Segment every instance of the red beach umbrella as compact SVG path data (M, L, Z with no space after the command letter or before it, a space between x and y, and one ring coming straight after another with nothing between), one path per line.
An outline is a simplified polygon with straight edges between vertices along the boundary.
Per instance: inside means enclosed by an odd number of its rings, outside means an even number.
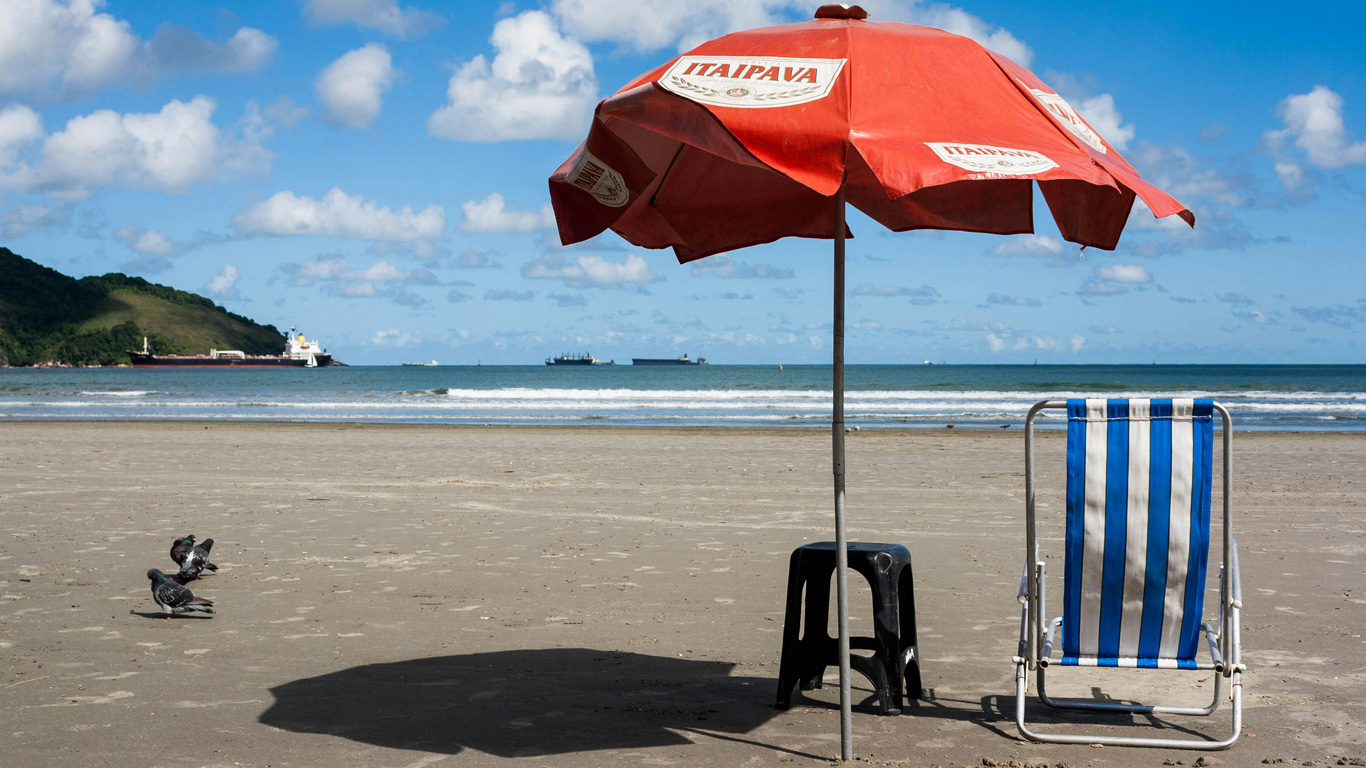
M637 247L673 249L680 263L789 236L834 239L834 356L832 447L836 515L843 758L851 759L844 503L843 336L845 202L893 231L930 229L1012 234L1033 232L1033 184L1037 184L1064 239L1086 246L1113 250L1137 196L1158 217L1177 215L1193 226L1190 210L1142 178L1067 102L1027 69L965 37L926 27L871 21L859 6L822 5L813 21L737 32L703 44L640 76L598 105L586 141L550 176L550 193L561 239L568 246L610 229Z

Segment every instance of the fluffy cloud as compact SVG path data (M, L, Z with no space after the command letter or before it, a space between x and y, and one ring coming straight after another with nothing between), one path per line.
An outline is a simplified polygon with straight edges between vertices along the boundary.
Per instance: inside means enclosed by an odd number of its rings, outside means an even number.
M274 155L253 142L225 137L211 120L217 104L208 97L198 96L187 103L172 99L158 113L120 114L106 109L70 119L63 129L44 138L33 165L22 156L26 145L37 141L33 122L19 106L0 113L0 185L28 192L45 192L64 199L78 200L103 187L121 184L183 194L198 184L242 174L258 174L269 170Z
M380 114L383 93L390 88L399 72L393 67L390 54L382 45L370 43L361 48L348 52L324 68L318 78L315 87L326 118L333 123L355 128L367 127Z
M1146 268L1140 265L1098 265L1094 268L1092 277L1084 281L1076 293L1084 298L1120 295L1130 292L1133 285L1145 285L1152 282L1152 277Z
M1084 348L1087 339L1080 335L1074 335L1066 341L1061 341L1048 334L1016 337L1007 332L1000 335L993 333L987 334L986 339L989 349L994 353L1019 352L1047 352L1058 353L1069 351L1075 354Z
M419 342L419 337L396 329L375 331L370 341L370 345L379 347L402 348L413 346Z
M387 241L414 241L439 237L445 226L444 208L433 204L416 213L408 205L396 210L380 206L357 195L349 195L334 187L320 200L295 195L290 191L279 192L268 199L237 212L232 219L232 226L243 234L272 236L317 235Z
M1048 266L1057 267L1076 265L1080 257L1071 255L1070 250L1062 241L1050 236L1034 234L1023 234L1009 237L989 251L992 255L1007 257L1023 256L1040 259Z
M113 233L115 238L119 240L136 252L145 256L168 257L184 252L184 246L172 240L163 234L154 230L143 229L134 225L127 225L120 228Z
M293 285L305 287L319 284L327 295L349 298L385 298L395 303L407 306L415 306L425 303L424 299L406 290L407 286L422 286L439 285L441 281L431 272L424 269L402 270L382 259L365 268L351 268L345 257L338 255L324 255L310 259L302 264L288 263L281 266L280 271Z
M151 40L143 41L133 34L129 23L96 10L104 4L101 0L8 0L0 5L0 94L55 90L67 93L85 93L112 84L148 84L159 77L180 72L235 72L257 70L272 58L277 47L275 39L255 28L241 27L224 43L206 39L184 26L163 24Z
M310 24L317 26L334 26L349 23L361 28L374 30L403 39L420 37L443 24L445 20L441 15L434 12L400 6L396 0L303 0L303 11Z
M8 173L17 163L22 151L26 146L43 138L44 134L41 117L32 109L24 105L12 105L0 111L0 174Z
M526 233L555 228L554 212L549 204L543 205L539 212L508 207L504 198L500 193L492 193L484 199L467 201L461 205L464 220L460 226L461 231L469 233Z
M1284 129L1266 132L1266 138L1274 147L1293 137L1295 146L1301 150L1309 163L1319 168L1334 169L1350 165L1366 164L1366 141L1351 142L1343 118L1343 100L1341 96L1325 86L1317 85L1307 94L1289 96L1280 103L1278 110L1285 125Z
M1223 303L1227 303L1239 306L1249 306L1255 303L1253 299L1243 294L1232 292L1226 292L1216 296L1217 300Z
M1032 50L1006 30L992 25L980 18L949 4L916 0L872 0L864 4L869 11L871 17L880 20L900 21L937 28L972 39L989 49L1001 54L1027 67L1033 58ZM810 6L805 3L797 3L799 8L805 9Z
M1146 266L1135 264L1111 264L1107 265L1098 265L1076 291L1076 295L1083 298L1112 297L1130 292L1132 286L1145 286L1153 281L1153 277L1147 270Z
M988 295L987 299L987 303L992 305L1011 306L1019 306L1034 307L1041 306L1041 302L1036 299L1025 297L1019 297L993 292Z
M595 255L580 256L570 263L558 254L547 254L539 260L525 264L522 269L522 275L529 279L560 280L572 287L606 287L632 285L642 286L663 279L651 272L646 259L634 254L628 255L624 263L611 262Z
M570 33L580 40L614 42L643 53L669 47L685 50L711 38L742 29L765 26L787 21L786 12L798 4L788 0L754 0L738 3L731 0L694 0L688 4L668 0L554 0L552 11Z
M262 109L254 99L247 102L244 114L238 124L245 140L254 144L258 144L273 135L276 130L291 129L310 114L310 109L299 105L286 95L282 95L275 101Z
M1076 105L1076 111L1107 141L1118 150L1126 150L1128 142L1134 138L1135 130L1133 124L1123 124L1121 114L1116 108L1112 94L1102 94L1081 100Z
M427 129L432 136L456 140L486 142L529 139L579 139L585 133L598 93L591 54L581 42L562 36L554 20L543 11L526 11L515 17L502 19L495 25L491 41L497 52L491 62L481 55L459 66L448 83L448 104L430 115Z
M1152 282L1152 277L1146 268L1140 265L1128 265L1117 264L1113 265L1098 265L1094 271L1095 276L1101 280L1132 284L1142 284Z
M739 279L791 279L794 275L793 269L776 267L767 263L753 264L736 262L728 255L719 255L696 262L691 271L693 276L700 277L732 278Z
M942 297L937 290L931 286L925 284L917 288L897 286L876 286L869 284L860 284L854 288L853 295L857 296L878 297L906 297L912 305L926 305L935 303Z
M497 289L491 289L485 292L484 301L513 301L522 302L531 301L535 296L534 291L501 290Z
M1342 329L1351 330L1357 324L1366 324L1366 298L1358 301L1355 305L1347 305L1341 304L1333 306L1317 307L1293 307L1294 312L1309 321L1325 323Z
M710 39L739 30L810 19L814 5L802 0L751 0L744 2L729 0L694 0L686 4L671 0L555 0L550 8L567 31L580 40L614 42L642 53L672 46L682 52ZM866 0L862 4L875 20L905 22L941 28L953 33L966 36L1025 65L1033 58L1030 49L1010 33L951 5L917 0Z
M0 212L0 237L13 238L32 232L44 230L67 224L69 220L68 211L63 207L17 203Z
M583 295L575 294L557 294L553 293L546 296L558 307L563 308L580 308L587 306L587 300Z
M240 300L241 296L236 286L240 274L234 265L225 265L220 272L216 275L201 289L206 296L223 300Z

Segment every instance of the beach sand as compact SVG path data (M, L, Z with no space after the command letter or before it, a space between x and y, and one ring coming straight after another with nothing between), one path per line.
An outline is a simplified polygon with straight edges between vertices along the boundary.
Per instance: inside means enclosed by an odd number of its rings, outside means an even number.
M794 766L827 764L840 752L836 684L802 695L788 712L774 709L788 555L802 543L833 538L828 433L814 430L433 427L194 423L47 423L0 423L0 765L33 766ZM855 755L871 765L982 765L984 760L1074 766L1194 765L1196 752L1039 745L1018 740L1013 722L1013 666L1019 616L1015 597L1023 555L1022 432L1018 430L866 430L849 435L849 538L900 543L912 550L926 698L895 718L876 715L865 679L855 676ZM1366 757L1366 525L1362 516L1366 438L1359 434L1237 434L1235 438L1235 522L1245 584L1246 736L1210 764L1330 764ZM191 585L218 604L214 617L163 619L149 594L147 568L171 569L169 543L185 532L213 538L218 572ZM1163 690L1193 704L1210 691L1207 675L1061 670L1049 679L1051 692L1085 694L1101 679L1116 693ZM1060 564L1063 434L1040 438L1046 545ZM1228 709L1210 718L1164 718L1164 735L1227 733ZM854 635L870 626L866 587L851 579ZM1146 736L1146 727L1110 725L1102 729ZM1051 599L1061 596L1061 569L1053 568Z

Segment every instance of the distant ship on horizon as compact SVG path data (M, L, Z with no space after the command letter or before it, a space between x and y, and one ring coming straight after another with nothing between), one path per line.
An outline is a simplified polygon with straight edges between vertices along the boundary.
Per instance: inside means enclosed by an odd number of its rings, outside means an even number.
M633 358L632 365L707 365L706 358L689 359L688 355L684 353L675 358Z
M430 361L403 362L402 365L408 367L424 367L437 366L440 364L434 359Z
M573 353L565 353L555 357L547 358L545 364L549 366L586 366L615 365L614 361L601 361L586 352L581 354Z
M248 355L240 350L223 350L211 349L207 355L159 355L151 353L146 336L142 351L129 350L130 362L134 368L245 368L320 367L339 365L317 342L309 342L304 335L292 328L287 336L284 352L279 355Z

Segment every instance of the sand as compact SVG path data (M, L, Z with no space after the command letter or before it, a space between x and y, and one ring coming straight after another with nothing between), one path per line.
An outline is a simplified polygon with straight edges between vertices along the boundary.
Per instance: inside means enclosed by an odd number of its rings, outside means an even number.
M837 686L808 692L787 712L774 709L788 555L796 545L833 537L827 433L801 430L431 427L189 423L3 423L0 434L0 765L10 766L794 766L827 764L839 753ZM895 718L876 715L865 679L855 676L855 755L871 765L1049 764L1123 766L1194 765L1196 752L1041 745L1019 741L1013 723L1013 668L1019 612L1014 597L1023 555L1022 437L1019 430L860 431L849 436L850 539L904 543L913 553L926 698ZM1238 434L1234 500L1245 590L1246 729L1242 741L1209 762L1329 764L1366 757L1366 577L1362 434ZM163 619L151 599L145 570L173 567L166 552L176 535L212 536L219 572L191 585L218 604L215 617ZM1160 688L1190 703L1209 695L1203 672L1149 680L1142 671L1050 676L1050 691L1085 695L1101 680L1117 695ZM1041 500L1056 517L1045 545L1061 541L1061 433L1041 437ZM1163 718L1163 735L1226 733L1228 712L1208 718ZM854 634L868 628L867 588L854 582ZM1124 717L1096 730L1140 735L1149 719Z

